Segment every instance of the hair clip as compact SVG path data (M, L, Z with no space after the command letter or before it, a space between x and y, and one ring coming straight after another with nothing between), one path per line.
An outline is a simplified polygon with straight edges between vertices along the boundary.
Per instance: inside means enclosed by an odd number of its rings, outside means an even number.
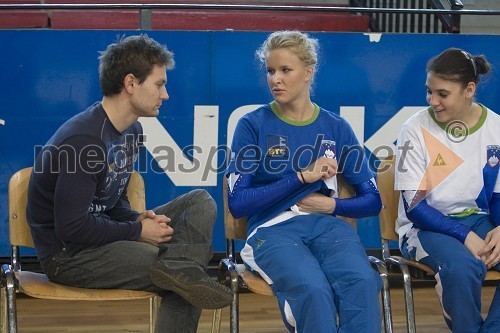
M470 54L465 51L461 50L463 51L461 51L464 56L469 60L471 61L473 68L475 77L476 75L477 77L477 71L476 64L474 59Z

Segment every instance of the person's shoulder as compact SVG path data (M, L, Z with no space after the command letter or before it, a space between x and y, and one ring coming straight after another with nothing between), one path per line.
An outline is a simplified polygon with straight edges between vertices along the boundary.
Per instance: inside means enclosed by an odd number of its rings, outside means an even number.
M500 115L494 111L485 106L484 107L486 108L487 112L487 116L491 119L496 122L500 122Z
M335 120L342 120L343 118L338 114L332 111L326 109L322 107L318 106L319 112L319 117L326 117L331 118Z
M245 116L253 117L257 117L268 116L268 115L273 113L273 112L270 105L269 104L265 104L258 107L254 110L247 113Z
M347 120L338 114L334 112L321 107L319 107L319 111L317 120L322 123L324 123L336 126L346 126L351 127Z
M260 106L256 109L249 112L243 115L240 119L240 120L245 121L249 121L252 123L259 123L270 117L271 117L275 116L269 104L265 104Z
M410 127L427 122L431 121L432 119L429 113L429 108L425 108L421 110L412 115L403 123L402 127Z
M90 106L85 110L77 114L72 117L61 126L61 128L68 128L72 127L76 131L84 133L92 129L106 118L103 110L100 103L96 101L96 103Z
M100 105L100 103L95 103L89 107L84 111L73 116L60 126L51 139L51 143L56 144L63 142L71 137L78 136L94 136L94 133L101 128L100 124L105 120L105 114Z

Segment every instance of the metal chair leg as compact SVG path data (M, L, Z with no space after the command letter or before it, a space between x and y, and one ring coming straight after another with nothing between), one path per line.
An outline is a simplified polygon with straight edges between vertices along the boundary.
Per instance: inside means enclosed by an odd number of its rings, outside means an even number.
M6 324L7 318L6 305L6 301L5 280L3 274L1 277L0 288L0 333L6 333L6 328L7 330Z
M410 272L409 268L407 264L394 258L387 258L387 262L392 263L398 266L402 272L403 278L403 284L404 290L406 311L407 327L407 333L416 333L416 329L415 316L413 295L412 286L412 281Z
M414 304L412 286L411 277L409 269L407 265L400 266L403 275L404 283L404 287L405 301L407 317L407 323L408 333L416 333L415 313L414 308Z
M393 333L392 314L391 305L390 292L388 278L388 271L383 261L373 256L369 256L369 260L376 266L380 276L382 280L382 289L381 294L383 310L384 325L384 329L385 333Z
M5 279L5 297L6 303L5 310L7 313L7 333L17 333L17 322L16 299L16 291L15 276L13 271L10 265L4 264L2 267L2 275Z
M230 271L230 278L231 288L233 292L233 299L230 308L230 333L239 333L239 277L237 272L234 269Z

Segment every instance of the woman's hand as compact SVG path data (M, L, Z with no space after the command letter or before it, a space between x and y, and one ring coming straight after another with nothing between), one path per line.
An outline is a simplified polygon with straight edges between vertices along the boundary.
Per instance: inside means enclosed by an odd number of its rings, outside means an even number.
M498 226L491 230L486 236L485 240L486 246L478 252L480 256L487 256L485 263L488 269L492 268L494 266L500 262L500 226Z
M310 213L323 214L331 214L334 210L336 206L335 199L332 198L319 193L311 193L296 204L302 212Z
M486 264L487 259L489 255L490 254L483 251L486 247L487 243L474 232L470 231L467 236L465 240L464 244L466 247L476 258L481 260Z
M301 181L305 181L307 183L312 183L320 179L325 180L334 177L337 173L338 166L336 159L328 158L323 156L307 167L299 172L298 171L298 176ZM299 174L302 173L302 176Z

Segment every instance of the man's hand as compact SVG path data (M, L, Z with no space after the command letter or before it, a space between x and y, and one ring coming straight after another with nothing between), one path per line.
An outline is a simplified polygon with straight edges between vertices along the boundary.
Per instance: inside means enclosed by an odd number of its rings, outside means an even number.
M156 215L151 209L142 213L137 219L142 223L142 229L139 241L151 244L157 246L170 241L173 237L174 231L168 224L172 220L164 215Z
M143 212L137 217L136 221L141 221L146 218L153 218L157 215L151 210L147 210Z
M337 173L338 166L336 159L328 158L323 156L307 167L302 170L302 174L306 183L312 183L320 179L325 180L334 177ZM298 174L299 179L302 181L300 174Z
M479 255L486 255L488 260L484 261L488 269L492 268L494 266L500 262L500 225L490 231L486 236L485 240L486 246L479 251Z

